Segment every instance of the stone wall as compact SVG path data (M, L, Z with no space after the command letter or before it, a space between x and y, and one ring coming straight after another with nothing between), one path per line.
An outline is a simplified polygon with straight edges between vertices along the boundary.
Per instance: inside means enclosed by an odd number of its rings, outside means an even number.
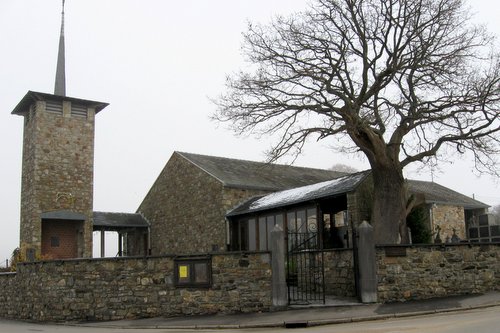
M42 228L41 213L62 210L66 210L83 214L87 219L78 232L82 235L80 240L75 236L72 241L78 248L77 257L90 257L92 253L92 217L93 183L94 135L94 117L95 109L82 105L88 116L75 116L72 112L75 106L69 101L37 101L31 105L30 110L25 114L23 145L21 212L20 238L21 244L21 253L25 256L27 249L31 249L37 257L41 254L42 238ZM48 110L48 103L58 106L56 112ZM43 253L50 256L55 253Z
M328 295L354 297L356 296L354 270L354 266L352 249L340 249L338 250L328 250L324 252L324 271L325 293Z
M381 247L377 247L377 256L378 294L379 302L401 301L413 299L422 299L455 295L478 293L494 290L500 290L500 244L485 244L479 245L459 244L441 245L435 245Z
M211 272L212 282L209 287L176 287L174 273L175 256L132 258L65 260L18 264L18 273L0 273L0 317L42 321L114 320L130 318L267 311L272 307L271 255L266 252L244 253L234 252L211 254ZM382 303L485 292L500 289L500 244L448 244L450 245L378 246L376 250L378 289L378 301ZM355 296L354 269L351 249L324 251L326 294L338 296ZM192 259L200 257L190 256L181 259Z
M450 241L454 233L453 230L455 230L456 235L461 239L466 239L464 208L459 206L441 205L432 205L430 214L431 220L431 230L434 234L437 230L436 229L439 225L440 231L440 237L443 242Z
M138 212L142 213L151 224L151 249L153 255L160 255L176 253L205 253L224 248L225 242L225 227L224 220L220 218L220 207L222 199L223 187L221 183L194 165L178 154L174 153L139 207Z
M160 255L176 253L203 253L226 250L227 232L225 216L228 210L244 200L262 192L249 190L227 188L218 180L187 160L178 153L174 153L169 160L138 209L151 223L151 249L153 255Z
M0 274L0 317L44 321L115 320L129 318L224 313L252 312L269 310L271 305L271 270L269 253L230 253L211 256L212 272L212 285L208 288L178 288L174 286L174 257L126 258L55 261L18 264L18 273Z

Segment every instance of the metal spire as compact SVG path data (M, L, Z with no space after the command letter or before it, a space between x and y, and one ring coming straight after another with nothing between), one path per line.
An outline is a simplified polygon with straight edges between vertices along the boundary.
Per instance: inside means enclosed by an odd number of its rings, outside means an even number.
M56 73L54 93L55 95L66 96L65 71L65 53L64 30L64 10L65 0L62 0L61 24L61 29L60 34L58 54Z

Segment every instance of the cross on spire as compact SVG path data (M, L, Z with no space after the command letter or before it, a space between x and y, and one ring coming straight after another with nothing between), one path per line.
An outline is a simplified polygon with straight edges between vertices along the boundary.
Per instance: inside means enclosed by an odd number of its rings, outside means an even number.
M57 62L55 83L54 94L57 95L64 96L66 95L65 72L65 53L64 30L64 10L65 0L62 0L61 25L60 36L59 40L58 57Z

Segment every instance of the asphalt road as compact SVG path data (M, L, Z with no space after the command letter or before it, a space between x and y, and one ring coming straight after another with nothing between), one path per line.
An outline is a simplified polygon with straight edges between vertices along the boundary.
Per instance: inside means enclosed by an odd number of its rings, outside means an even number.
M445 313L441 314L395 319L363 322L290 329L281 328L234 330L221 330L225 333L231 333L258 332L263 333L281 331L320 333L332 332L339 333L414 333L418 332L435 333L500 333L500 306L481 309ZM217 330L185 330L147 329L105 328L38 324L0 320L0 333L22 333L45 332L91 333L138 332L180 332L184 333L191 332L201 333L208 332L213 332Z

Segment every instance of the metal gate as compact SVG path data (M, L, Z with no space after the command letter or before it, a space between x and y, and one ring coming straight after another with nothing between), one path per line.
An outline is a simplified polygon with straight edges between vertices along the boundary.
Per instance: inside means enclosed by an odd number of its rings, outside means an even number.
M287 283L289 304L304 305L315 303L325 303L324 266L324 258L323 253L319 248L318 233L304 233L288 232L288 239L287 264Z

